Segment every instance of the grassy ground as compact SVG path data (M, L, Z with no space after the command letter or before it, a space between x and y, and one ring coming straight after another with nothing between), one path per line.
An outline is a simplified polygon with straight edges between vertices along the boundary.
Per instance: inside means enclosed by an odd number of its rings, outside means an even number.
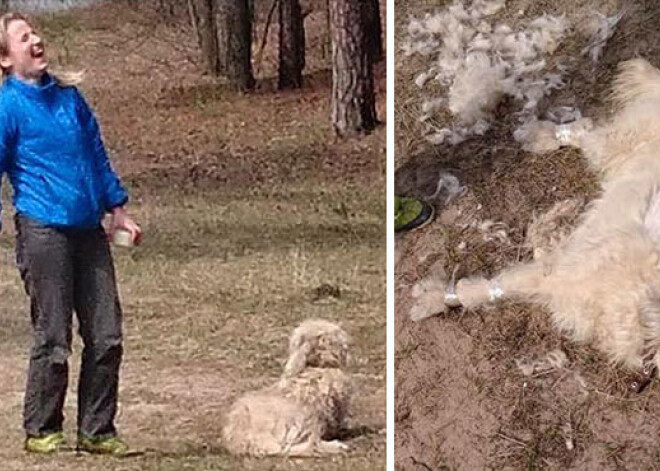
M27 301L13 263L12 225L7 213L0 246L3 263L0 267L0 375L0 430L2 470L193 470L242 469L303 470L383 469L385 460L385 197L384 126L366 138L335 142L329 122L329 72L320 52L323 15L314 12L309 18L311 48L307 86L302 91L278 93L273 88L275 30L259 76L259 88L252 94L234 95L213 79L201 75L193 36L181 18L162 24L144 7L137 14L118 3L41 19L54 59L64 69L87 69L82 88L97 112L115 166L133 195L130 209L145 230L144 246L131 250L114 250L125 317L125 358L121 372L119 430L131 445L147 452L139 457L117 460L69 454L46 458L29 456L22 452L21 406L30 337ZM353 338L351 367L357 390L347 440L352 449L346 456L307 460L233 458L224 452L220 438L223 413L236 395L274 382L286 359L288 334L300 321L317 316L341 323ZM66 407L66 433L75 438L75 383L81 347L77 339L72 357L71 388ZM379 116L384 116L384 75L379 71Z
M429 469L460 470L489 469L660 470L660 422L655 411L660 399L657 379L641 396L628 390L630 375L610 365L593 348L568 341L551 327L547 313L536 307L512 303L473 312L455 312L414 325L407 317L411 306L410 287L434 269L448 273L460 263L462 276L473 274L491 275L505 266L532 257L525 243L525 229L534 217L558 201L576 197L588 201L598 194L597 178L586 167L578 151L565 148L544 156L524 153L510 135L515 121L506 102L498 111L498 120L484 138L471 139L456 147L430 146L424 142L419 122L420 97L412 80L425 64L418 58L406 58L396 51L396 174L403 175L414 169L450 170L468 189L456 202L438 212L437 219L423 230L396 240L396 328L395 371L396 469L402 471ZM509 22L526 21L545 12L575 17L593 9L610 14L626 6L629 14L623 19L596 66L579 57L565 89L547 101L552 105L573 105L597 121L608 116L607 92L618 62L640 54L657 66L660 61L660 38L654 26L660 16L657 3L645 1L623 2L594 0L587 2L509 0L501 16ZM554 349L562 349L570 360L564 368L529 377L522 374L515 361L541 358ZM422 15L447 3L422 0L396 0L397 39L403 38L409 14ZM504 223L507 239L488 238L473 226L487 220ZM578 57L580 45L569 40L556 54ZM438 116L439 125L448 117Z

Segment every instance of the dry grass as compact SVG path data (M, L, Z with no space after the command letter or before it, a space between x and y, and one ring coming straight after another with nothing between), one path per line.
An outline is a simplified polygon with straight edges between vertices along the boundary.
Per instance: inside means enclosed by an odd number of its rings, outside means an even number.
M2 469L15 470L215 470L219 469L326 470L371 470L385 467L385 290L384 195L385 179L384 128L363 139L334 141L329 122L329 97L327 63L312 49L308 84L303 91L278 94L272 87L273 69L263 68L256 93L235 96L209 77L201 77L192 35L180 18L168 24L157 23L144 7L140 15L115 4L42 19L42 26L55 51L54 56L62 67L88 70L83 89L97 111L112 158L133 195L131 209L145 230L145 246L129 251L116 249L115 256L125 317L125 357L121 377L119 430L131 445L147 453L124 461L66 454L45 459L22 453L21 404L30 335L26 298L12 262L12 226L6 216L4 233L0 238L2 309L0 313L2 394L0 429ZM286 361L287 337L295 325L307 317L320 317L339 322L353 337L351 370L357 386L354 411L346 438L352 449L346 456L310 460L238 459L225 454L219 439L223 412L235 396L273 381ZM75 386L66 407L68 437L75 438ZM75 341L71 379L76 379L81 346ZM321 41L313 27L312 44ZM384 77L379 77L379 89L383 91ZM381 109L386 97L379 95Z
M460 274L493 274L505 266L532 256L524 244L526 227L535 215L548 209L554 202L576 197L589 201L598 193L597 182L575 150L563 149L544 156L527 155L513 140L510 104L504 103L498 111L498 121L484 138L471 139L456 147L440 146L433 148L423 141L417 117L421 103L413 79L426 66L417 58L405 58L400 52L396 58L396 165L399 176L416 168L449 169L469 188L466 194L444 211L425 230L397 239L396 296L396 382L397 470L442 469L631 469L660 469L660 422L652 411L660 402L657 381L640 396L629 392L627 375L607 364L599 354L587 346L571 343L552 329L546 313L534 307L511 303L475 312L455 312L416 326L407 319L412 284L440 266L447 274L460 263ZM660 61L660 36L652 29L660 13L657 3L645 1L540 2L509 0L501 18L516 19L518 10L524 10L523 20L543 13L577 15L591 9L611 13L626 3L631 13L623 19L598 65L579 59L565 90L549 99L547 105L577 105L585 115L600 119L608 115L607 91L618 61L640 54L656 64ZM564 350L570 362L567 368L533 377L524 377L513 360L541 356L556 348ZM404 37L408 15L432 11L445 3L420 0L396 1L397 39ZM472 219L501 221L508 227L508 241L486 241L478 230L463 225ZM574 55L580 48L579 40L565 43L557 54ZM565 440L570 432L574 448L568 451Z

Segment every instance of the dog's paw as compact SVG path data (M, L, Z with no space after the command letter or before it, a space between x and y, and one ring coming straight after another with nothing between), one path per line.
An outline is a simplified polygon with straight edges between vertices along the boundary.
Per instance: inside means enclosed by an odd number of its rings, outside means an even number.
M412 296L415 300L414 304L410 311L410 317L415 323L432 316L439 314L445 311L446 307L445 302L445 283L440 279L432 277L421 281L414 285L412 291Z

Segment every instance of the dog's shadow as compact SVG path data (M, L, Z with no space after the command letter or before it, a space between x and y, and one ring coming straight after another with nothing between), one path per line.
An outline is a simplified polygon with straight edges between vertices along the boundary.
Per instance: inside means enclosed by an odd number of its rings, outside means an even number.
M344 442L356 439L362 437L367 437L372 435L376 435L380 433L380 429L376 427L364 425L359 425L361 426L350 427L342 429L338 434L336 438L337 439Z

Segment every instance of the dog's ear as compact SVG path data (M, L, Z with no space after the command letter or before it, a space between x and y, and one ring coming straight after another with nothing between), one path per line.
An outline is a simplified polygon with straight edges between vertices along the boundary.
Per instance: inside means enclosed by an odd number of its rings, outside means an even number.
M306 365L308 356L311 351L311 345L308 341L304 341L290 350L290 356L284 369L283 376L286 377L292 377L297 375L303 371Z

